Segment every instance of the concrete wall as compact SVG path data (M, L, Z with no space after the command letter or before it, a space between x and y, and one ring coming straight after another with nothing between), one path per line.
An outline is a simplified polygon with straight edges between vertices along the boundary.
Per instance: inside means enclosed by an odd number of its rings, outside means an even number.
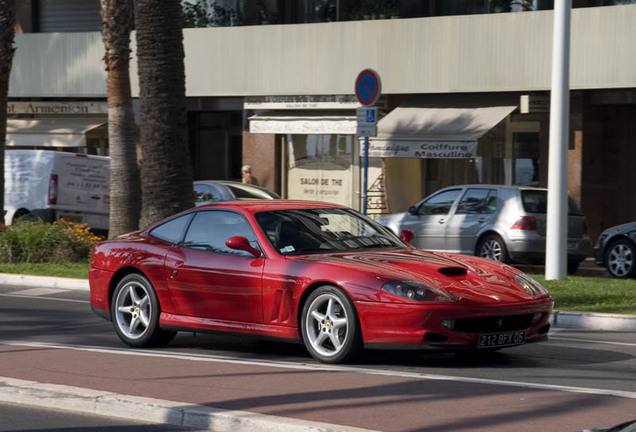
M381 75L384 94L514 91L546 90L550 88L550 74L553 13L549 11L408 19L197 29L184 29L187 96L218 96L352 94L355 77L363 68L372 67ZM24 34L16 36L17 48L10 86L10 97L105 97L105 74L102 63L103 47L100 33L62 33L58 34ZM574 9L572 14L571 88L576 89L619 88L636 88L636 5ZM133 94L138 94L133 43Z

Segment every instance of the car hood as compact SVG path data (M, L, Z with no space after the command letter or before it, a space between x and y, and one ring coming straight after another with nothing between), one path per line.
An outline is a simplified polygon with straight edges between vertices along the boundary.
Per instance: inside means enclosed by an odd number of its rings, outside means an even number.
M613 226L603 231L602 234L608 234L623 233L630 232L636 230L636 222L628 222L630 223L620 224L622 225Z
M526 302L536 298L519 284L513 280L513 276L522 272L496 261L470 256L430 252L416 249L391 251L374 251L351 253L338 253L313 256L295 257L296 260L319 262L327 266L334 266L353 272L381 280L381 284L392 281L417 281L443 290L452 295L455 301L464 304L496 304Z

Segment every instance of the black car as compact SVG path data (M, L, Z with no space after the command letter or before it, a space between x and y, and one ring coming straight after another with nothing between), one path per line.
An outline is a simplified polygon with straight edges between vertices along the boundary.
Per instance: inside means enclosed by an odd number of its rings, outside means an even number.
M616 278L631 278L636 277L636 222L632 222L608 228L601 233L593 249L596 264L607 268L610 275Z

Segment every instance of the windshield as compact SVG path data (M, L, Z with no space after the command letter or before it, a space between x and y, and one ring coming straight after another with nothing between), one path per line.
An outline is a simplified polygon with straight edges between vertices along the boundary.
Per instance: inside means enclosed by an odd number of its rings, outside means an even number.
M405 248L404 244L393 234L389 230L349 209L333 208L326 209L301 209L261 212L255 215L256 220L274 248L280 253L284 255L317 254L321 253L375 249L379 250L388 249Z

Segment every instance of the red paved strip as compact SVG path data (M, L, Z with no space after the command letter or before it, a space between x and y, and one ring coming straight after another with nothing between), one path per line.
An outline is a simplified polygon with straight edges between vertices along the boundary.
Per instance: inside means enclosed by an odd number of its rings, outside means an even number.
M353 372L313 371L229 363L90 352L56 348L0 345L0 375L12 378L65 385L227 409L248 411L271 415L385 431L545 431L571 431L610 426L630 419L636 412L636 400L616 397L518 388L514 387L363 374Z

